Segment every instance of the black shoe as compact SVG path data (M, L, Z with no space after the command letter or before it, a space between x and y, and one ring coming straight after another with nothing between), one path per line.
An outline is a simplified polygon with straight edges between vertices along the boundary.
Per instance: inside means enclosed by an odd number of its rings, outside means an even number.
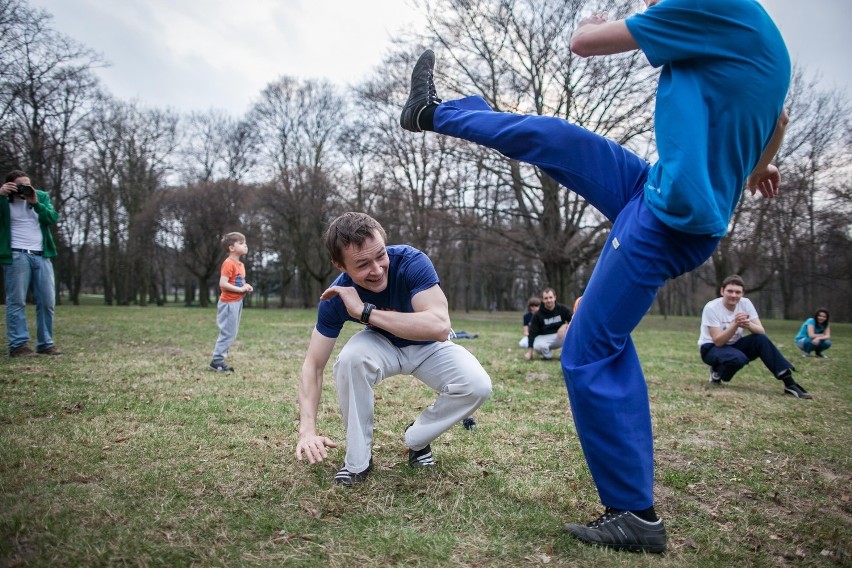
M422 128L418 122L421 114L428 106L443 102L437 96L433 78L433 72L435 61L435 56L432 50L428 49L421 54L412 71L410 93L399 118L401 127L412 132L421 132Z
M234 372L234 368L229 366L220 360L216 362L211 362L208 367L211 371L220 372Z
M605 513L601 517L585 526L577 524L565 524L563 529L576 539L588 543L620 550L625 550L638 552L661 553L665 552L667 538L665 528L662 521L650 522L641 519L631 512L607 508Z
M821 352L816 352L815 354L817 358L821 358L826 359L829 357Z
M349 471L344 465L337 473L333 479L334 484L349 487L362 483L366 480L368 475L372 469L373 465L372 459L370 459L368 466L365 470L355 473Z
M419 450L415 450L409 449L408 463L412 467L418 468L421 467L430 467L436 465L431 449L430 445L427 446Z
M431 446L430 444L419 450L414 450L409 448L408 460L409 466L416 468L423 467L429 467L437 465L431 450ZM406 426L405 431L407 431L414 423L412 422Z
M813 399L812 395L809 393L796 382L792 382L791 384L785 385L784 389L784 393L790 395L803 399Z
M710 384L715 385L721 385L722 380L721 379L721 375L717 372L711 367L709 375L709 380Z

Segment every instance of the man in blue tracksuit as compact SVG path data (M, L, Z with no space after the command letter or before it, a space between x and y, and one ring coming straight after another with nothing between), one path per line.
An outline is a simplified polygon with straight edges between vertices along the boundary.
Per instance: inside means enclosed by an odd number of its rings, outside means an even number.
M724 234L745 185L767 197L776 197L780 181L778 170L770 163L781 144L787 117L782 107L790 81L790 58L779 31L756 0L645 0L649 9L623 20L610 22L598 13L581 21L572 38L571 49L580 56L605 55L641 49L652 66L661 67L656 104L655 127L659 159L653 166L619 145L559 118L493 112L479 96L444 102L438 98L433 81L434 53L427 49L413 69L410 95L400 117L401 127L414 132L429 130L477 143L536 166L568 188L580 194L611 220L613 227L588 284L562 350L562 365L578 436L606 513L589 525L567 524L564 530L583 541L619 549L662 552L666 549L666 532L653 507L653 441L647 387L630 334L653 303L658 289L668 280L693 269L708 259Z

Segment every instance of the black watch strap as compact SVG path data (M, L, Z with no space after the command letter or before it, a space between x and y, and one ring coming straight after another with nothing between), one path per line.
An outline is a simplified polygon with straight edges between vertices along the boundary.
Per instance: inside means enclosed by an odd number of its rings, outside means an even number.
M361 315L360 322L364 324L368 324L370 316L372 311L376 306L370 303L364 303L364 307Z

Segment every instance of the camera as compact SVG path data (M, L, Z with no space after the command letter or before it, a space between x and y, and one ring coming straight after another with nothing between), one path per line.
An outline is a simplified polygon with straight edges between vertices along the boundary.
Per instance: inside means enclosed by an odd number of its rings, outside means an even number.
M24 184L17 184L16 186L19 197L26 198L32 196L35 192L34 188L30 185Z

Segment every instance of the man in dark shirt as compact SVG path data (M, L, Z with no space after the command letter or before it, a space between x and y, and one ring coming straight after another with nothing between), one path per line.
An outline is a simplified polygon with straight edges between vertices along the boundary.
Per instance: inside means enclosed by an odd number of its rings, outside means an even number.
M532 317L529 329L529 347L525 356L525 360L532 360L534 351L538 352L544 360L552 360L552 349L561 348L567 332L572 316L572 312L567 306L557 303L555 291L551 288L545 288L542 292L542 304L539 310Z

